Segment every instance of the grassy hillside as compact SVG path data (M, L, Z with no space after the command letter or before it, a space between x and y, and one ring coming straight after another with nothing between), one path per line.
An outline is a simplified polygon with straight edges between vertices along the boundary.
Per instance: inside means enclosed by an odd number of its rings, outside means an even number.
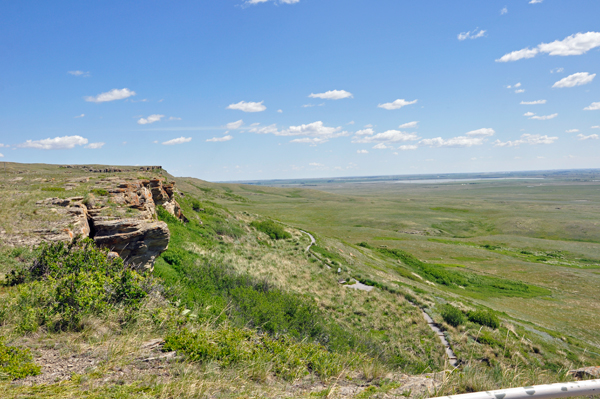
M106 258L106 253L84 245L67 248L0 248L0 337L0 396L5 397L260 397L418 397L567 380L567 369L599 363L598 349L593 345L596 332L580 333L594 323L593 319L557 327L547 309L556 308L556 318L575 309L559 279L585 280L593 288L597 267L593 242L541 240L497 230L498 220L518 216L520 211L489 205L489 187L460 193L455 186L433 196L434 188L411 188L407 198L383 188L366 193L354 186L350 193L206 183L195 179L177 179L177 199L189 221L185 224L159 208L158 217L169 225L172 238L167 251L157 260L153 275L139 275ZM46 195L34 179L45 178L60 186L65 170L40 166L0 182L12 198L23 198L22 211L35 222L35 213L27 213L32 201ZM460 362L457 370L449 365L443 346L423 318L425 310L444 331ZM580 206L573 215L589 220L596 208ZM449 216L462 226L457 231L439 227ZM534 208L549 201L535 195L526 199ZM451 370L434 378L405 376ZM6 201L0 211L7 213L21 208ZM2 363L2 351L15 354L11 363ZM312 233L318 241L308 250L310 237L299 229ZM542 218L543 212L528 211L528 216ZM411 226L411 230L397 230L400 224ZM459 237L467 231L474 235L469 238ZM51 196L73 195L56 191ZM591 189L583 187L581 198Z

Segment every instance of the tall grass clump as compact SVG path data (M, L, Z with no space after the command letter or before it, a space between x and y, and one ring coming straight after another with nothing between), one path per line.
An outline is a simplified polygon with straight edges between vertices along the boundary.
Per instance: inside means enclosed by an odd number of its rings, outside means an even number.
M250 223L251 226L264 233L268 235L271 239L278 240L283 239L287 239L291 238L291 234L285 231L282 226L270 220L266 220L264 221L254 221Z
M441 307L440 313L444 321L450 325L454 327L458 327L460 325L464 324L466 318L463 312L459 309L449 304L446 304Z
M469 311L468 316L469 321L485 326L487 326L493 329L498 329L500 326L500 320L494 312L490 310L478 310L474 311Z

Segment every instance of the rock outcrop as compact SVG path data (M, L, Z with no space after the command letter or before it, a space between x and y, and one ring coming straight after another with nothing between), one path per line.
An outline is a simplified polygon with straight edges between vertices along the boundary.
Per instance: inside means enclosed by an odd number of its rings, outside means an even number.
M157 219L156 207L160 206L182 221L188 222L174 196L175 190L175 183L165 183L162 179L140 180L123 180L113 177L108 177L97 182L94 190L85 197L57 198L47 198L36 203L54 222L48 223L48 227L34 230L13 239L12 245L36 245L44 241L69 241L77 236L93 238L99 246L107 248L116 253L127 263L139 270L152 270L155 258L168 248L170 234L167 224Z

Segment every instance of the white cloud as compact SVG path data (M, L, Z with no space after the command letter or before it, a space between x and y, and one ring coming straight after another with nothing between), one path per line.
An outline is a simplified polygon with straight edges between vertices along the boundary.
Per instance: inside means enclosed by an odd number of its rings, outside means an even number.
M9 146L2 143L0 143L0 148L7 147Z
M357 150L357 153L360 154L365 154L370 153L366 150Z
M352 143L394 143L399 142L414 141L420 138L414 133L408 133L396 130L389 130L382 133L371 135L365 137L357 136L354 137Z
M179 117L171 117L173 116L169 117L169 121L178 121L183 119Z
M564 70L564 68L560 67L561 68L556 68L551 70L550 73L562 73Z
M600 102L595 102L591 104L590 105L590 106L584 108L584 110L600 110Z
M260 123L253 123L249 126L252 127L260 126Z
M314 162L312 162L308 164L310 165L308 166L318 167L322 167L326 165L323 164Z
M240 128L243 124L244 123L243 120L240 120L226 124L226 129L235 130Z
M484 141L484 137L473 137L459 136L445 140L440 137L429 139L424 139L418 142L419 146L439 147L469 147L477 145L482 145Z
M325 104L323 103L321 104L306 104L301 106L301 107L306 108L314 107L319 106L324 106Z
M596 126L591 126L592 129L600 129L600 125L594 125Z
M490 128L483 128L475 130L466 133L466 136L473 137L490 137L494 135L495 133L494 129Z
M264 101L258 102L250 102L240 101L239 103L235 104L231 104L226 108L229 109L236 110L240 110L244 112L261 112L267 109L266 108L263 104Z
M530 117L530 119L539 120L548 120L553 119L558 116L558 113L553 113L555 114L541 116L535 115Z
M474 39L479 38L484 36L486 32L485 30L479 30L479 32L477 27L475 30L466 32L461 32L463 33L458 34L458 40L461 41L468 39Z
M154 114L152 115L151 115L146 118L140 118L137 122L137 123L142 125L155 123L159 121L166 115Z
M508 12L508 11L507 7L505 7L501 10L500 14L503 15L507 14Z
M372 128L375 126L371 124L368 124L363 127L365 128Z
M68 74L70 74L74 76L81 77L88 77L90 76L90 72L86 72L78 70L74 71L68 71Z
M372 135L375 133L373 129L371 128L368 128L360 130L355 133L356 136L371 135Z
M82 137L77 135L72 136L67 136L51 138L40 140L32 141L34 140L28 140L24 143L18 145L18 147L23 148L32 148L48 150L61 149L71 149L77 146L84 145L88 143L88 139Z
M355 121L351 121L346 124L348 125L354 125L355 123Z
M389 149L394 147L391 147L387 146L383 143L378 143L380 144L377 144L373 147L371 148L376 149Z
M209 142L225 142L233 139L234 138L230 135L226 135L222 137L214 137L205 141Z
M279 113L283 113L284 112L280 109L276 111Z
M580 72L571 75L560 80L555 83L552 87L555 88L568 88L587 84L592 82L596 74L590 74L586 72Z
M417 103L418 100L408 101L404 99L398 99L390 103L379 104L378 107L388 110L392 110L399 109L405 106Z
M136 93L126 88L121 89L113 89L107 92L98 95L94 97L90 96L84 97L85 101L89 102L93 102L97 103L106 102L124 99L136 95Z
M419 147L416 145L402 145L397 148L400 150L404 150L402 151L411 150L415 150Z
M271 1L275 3L282 4L294 4L299 3L300 0L246 0L244 4L249 5L255 5L268 2Z
M411 122L405 123L400 125L399 127L400 129L404 129L417 128L419 122L417 121L413 121Z
M516 84L515 83L514 87L517 88L521 87L522 84L520 82Z
M81 115L76 116L73 118L81 118L85 117L85 114L81 114Z
M519 93L524 93L525 91L525 89L519 89L514 91L516 92L514 93L521 94Z
M308 143L313 144L324 143L330 139L348 135L348 131L343 131L341 127L330 127L324 126L323 122L318 121L309 124L305 124L298 126L291 126L287 129L279 130L275 124L264 127L257 127L250 129L250 132L260 134L273 134L277 136L306 136L306 138L292 140L293 143Z
M333 100L337 100L347 98L353 98L353 94L344 90L333 90L322 93L318 93L316 94L312 93L308 96L311 98L316 98Z
M519 140L503 142L497 139L495 143L494 141L494 146L501 147L511 147L518 146L522 144L536 145L541 144L550 144L554 143L554 141L558 140L558 137L550 137L546 135L542 136L538 134L533 135L529 134L523 134Z
M538 4L543 2L543 0L530 0L529 3L530 4Z
M191 141L192 139L191 137L185 138L186 137L182 137L178 138L163 142L162 144L165 145L172 145L186 143Z
M570 129L565 131L567 133L575 133L579 132L579 129Z
M577 137L579 140L588 140L590 139L595 140L599 139L599 135L597 134L593 134L588 136L582 135L584 134L581 134L577 135Z
M4 156L1 152L0 154L0 158L3 158Z
M102 148L105 144L104 142L97 142L95 143L91 143L85 146L85 148L92 149L98 149Z
M528 112L526 113L522 116L531 117L529 116L533 116L536 114L532 112Z
M540 53L546 53L552 56L558 56L581 55L592 49L600 46L600 32L588 32L586 33L578 33L570 36L562 40L557 40L550 43L543 43L532 49L527 48L509 53L496 60L498 62L509 62L527 58L531 58ZM533 0L531 1L542 2L539 0Z
M525 101L521 101L520 105L531 105L546 104L547 101L545 100L538 100L534 101L528 101L530 102Z

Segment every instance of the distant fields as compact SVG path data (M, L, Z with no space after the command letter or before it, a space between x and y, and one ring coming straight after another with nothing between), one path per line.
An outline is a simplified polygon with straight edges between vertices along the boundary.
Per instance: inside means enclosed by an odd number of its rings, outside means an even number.
M587 172L580 175L563 173L541 179L487 180L428 184L421 181L417 184L378 182L374 183L330 180L295 182L290 184L310 184L310 188L254 186L250 185L201 183L206 188L218 186L239 199L219 198L232 210L255 212L313 232L321 236L333 237L350 245L365 242L375 248L400 249L428 264L444 265L447 270L518 281L537 287L550 295L533 295L528 298L506 295L471 295L476 302L545 328L574 336L600 346L600 251L600 181L594 173ZM460 288L438 285L428 288L458 295L468 293Z

